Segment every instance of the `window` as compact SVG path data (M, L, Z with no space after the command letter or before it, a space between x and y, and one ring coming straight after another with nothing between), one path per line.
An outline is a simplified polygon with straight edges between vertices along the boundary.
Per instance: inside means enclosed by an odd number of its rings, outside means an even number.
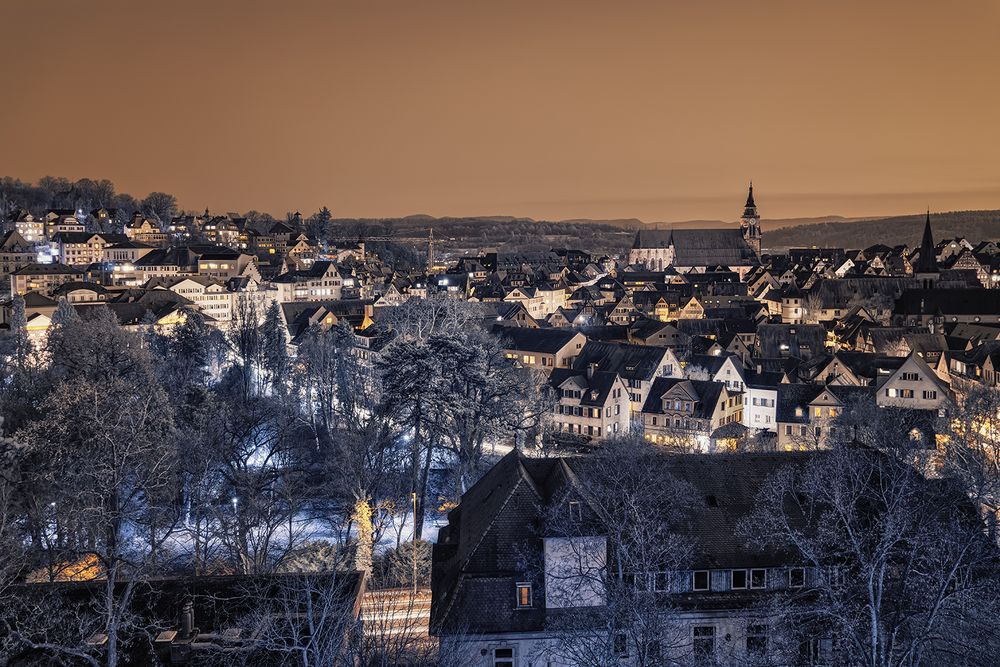
M659 664L661 657L661 643L657 640L651 640L646 643L646 657L654 664Z
M820 407L815 407L814 410L814 416L817 417L821 417L822 415L822 408Z
M628 657L628 646L627 635L623 633L618 633L614 635L613 642L613 651L616 656L624 657Z
M905 381L917 381L920 379L918 373L909 372L905 372L901 374L901 379Z
M785 428L785 435L791 436L792 434L792 425L786 423Z
M788 584L790 588L802 588L805 584L805 569L800 567L794 567L789 569L789 582Z
M517 600L517 608L530 608L532 605L532 587L531 583L526 582L522 582L516 584Z
M731 570L731 589L747 589L747 570Z
M493 667L514 667L514 648L497 648L493 650Z
M653 576L654 591L659 592L669 592L670 588L670 576L668 572L656 572Z
M705 570L700 570L692 572L692 589L695 591L705 591L709 590L709 571Z
M750 588L755 589L761 589L766 587L766 569L750 569Z
M808 639L803 641L799 645L798 656L798 660L797 664L805 666L821 665L821 640L817 639Z
M768 629L766 625L751 625L747 626L746 643L747 655L758 656L762 656L766 654L768 641L767 632Z
M705 661L710 659L714 656L715 642L715 626L693 626L693 647L696 660Z
M578 501L569 501L569 513L572 520L577 521L582 521L582 512L581 503Z
M937 392L934 390L924 390L922 393L923 399L928 400L935 400L937 397Z

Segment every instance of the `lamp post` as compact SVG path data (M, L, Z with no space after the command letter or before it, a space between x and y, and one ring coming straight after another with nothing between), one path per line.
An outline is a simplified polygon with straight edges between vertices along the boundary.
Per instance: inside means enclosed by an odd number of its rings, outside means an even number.
M416 543L417 509L417 496L416 492L412 492L411 494L413 509L413 533L411 537L412 553L413 583L413 595L416 596L417 590L417 547Z

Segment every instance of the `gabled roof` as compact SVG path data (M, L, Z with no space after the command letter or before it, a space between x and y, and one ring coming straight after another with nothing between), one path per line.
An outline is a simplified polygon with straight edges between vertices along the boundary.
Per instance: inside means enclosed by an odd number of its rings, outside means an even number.
M665 356L669 354L667 348L651 346L589 340L583 347L574 362L574 368L583 370L595 363L598 370L616 373L627 380L652 380Z
M55 235L52 240L58 242L69 244L78 244L87 243L96 236L105 244L116 244L128 242L128 238L125 234L94 232L87 232L60 232Z
M18 269L10 273L10 275L65 275L69 274L78 275L83 275L83 272L78 269L59 263L51 263L47 264L37 263L32 263Z
M575 369L556 368L552 371L549 377L549 384L553 387L558 389L570 382L581 389L580 404L585 406L604 407L607 403L614 385L619 381L619 377L616 373L597 370L591 373Z
M643 406L642 413L664 414L663 399L666 395L681 394L690 396L695 403L693 417L700 419L709 419L713 415L720 396L726 390L723 382L674 378L657 378L650 389L646 401Z
M571 329L549 328L503 327L493 327L493 334L500 337L502 346L506 348L526 352L533 352L541 354L555 354L567 346L580 333Z

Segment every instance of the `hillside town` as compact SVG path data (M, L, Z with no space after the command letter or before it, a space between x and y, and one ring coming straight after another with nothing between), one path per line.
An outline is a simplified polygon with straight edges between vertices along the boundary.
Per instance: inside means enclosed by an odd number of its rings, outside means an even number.
M329 215L260 220L241 216L96 209L12 210L3 224L0 265L7 294L0 302L0 426L7 471L2 483L4 657L8 665L62 659L89 664L206 664L237 653L244 664L298 664L543 666L600 665L989 665L1000 653L996 630L1000 437L1000 242L934 236L934 215L927 211L920 245L769 250L751 184L737 225L707 229L637 229L632 247L599 256L572 246L532 254L487 247L474 254L441 251L430 228L425 241L409 241L416 264L385 260L364 234L344 239Z

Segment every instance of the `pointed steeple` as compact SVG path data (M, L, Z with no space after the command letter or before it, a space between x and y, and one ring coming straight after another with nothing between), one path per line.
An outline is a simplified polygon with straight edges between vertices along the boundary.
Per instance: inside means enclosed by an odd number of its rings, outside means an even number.
M753 196L753 184L750 180L747 199L740 223L743 237L754 252L759 258L761 250L761 238L760 217L756 208Z
M935 245L933 239L928 208L926 216L925 223L917 265L913 270L917 273L937 273L939 270L936 257Z

